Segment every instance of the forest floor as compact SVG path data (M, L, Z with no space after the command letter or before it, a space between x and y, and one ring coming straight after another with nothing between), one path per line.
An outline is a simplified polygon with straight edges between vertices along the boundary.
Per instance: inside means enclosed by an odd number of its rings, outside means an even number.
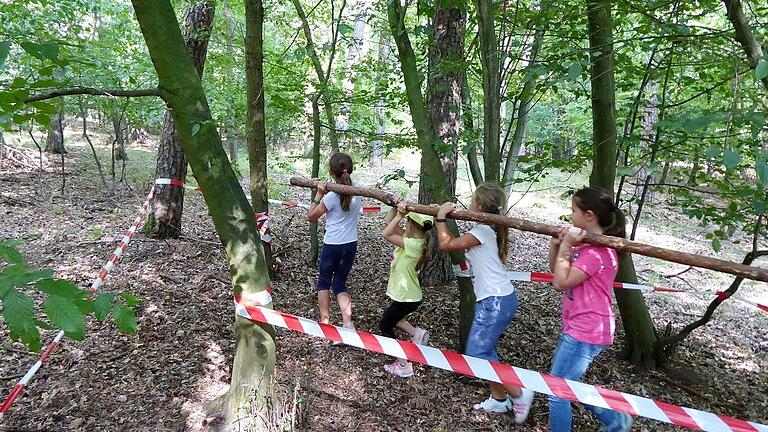
M200 194L186 193L182 239L158 241L139 233L101 289L108 291L127 291L141 299L136 335L121 334L112 324L91 323L84 342L65 340L38 372L0 426L0 431L98 430L103 431L206 431L199 408L226 390L234 351L233 310L225 257ZM365 431L548 430L547 399L538 394L526 425L515 426L509 415L488 415L473 411L470 405L487 397L487 388L481 381L418 365L413 379L393 379L381 368L388 358L278 328L276 384L285 401L275 407L275 417L289 418L295 404L296 429L310 431ZM151 150L131 149L126 184L105 195L86 147L70 144L65 164L66 185L62 194L58 159L50 158L41 177L33 167L0 165L0 238L25 238L21 249L32 266L53 268L57 275L87 288L137 212L153 179L154 155ZM768 424L768 314L731 299L722 305L707 326L696 331L679 346L667 371L645 371L617 358L624 330L619 326L616 344L598 357L583 381L634 394ZM546 284L518 283L520 305L515 319L498 346L503 363L547 372L560 328L560 295ZM307 266L308 227L301 209L272 207L274 249L286 267L273 280L275 309L314 319L317 315L313 289L317 269ZM357 329L377 333L379 317L389 302L384 293L392 248L381 239L383 214L361 215L359 254L349 281L353 302ZM701 229L659 203L648 210L650 224L639 233L638 241L714 256ZM457 292L455 284L426 288L424 304L411 320L432 332L431 346L454 349L457 330ZM646 282L694 290L721 289L730 281L727 277L693 269L669 278L687 267L636 256L640 279ZM650 314L660 330L670 323L675 330L699 317L711 299L708 295L646 294ZM559 197L560 189L528 193L513 209L511 215L552 224L567 211L568 201ZM545 271L547 239L531 233L512 232L509 268L521 271ZM26 354L20 344L10 343L4 326L0 330L0 397L4 398L17 380L37 359L38 354ZM599 426L582 407L575 408L575 430L596 430ZM739 292L747 298L766 302L765 285L745 283ZM633 431L680 430L673 426L639 418ZM355 176L359 183L369 184L386 171L365 169ZM275 186L288 199L308 200L308 191ZM718 255L727 259L742 260L735 245ZM273 174L276 184L287 180L288 174ZM44 330L44 347L56 332ZM332 320L340 322L336 307Z

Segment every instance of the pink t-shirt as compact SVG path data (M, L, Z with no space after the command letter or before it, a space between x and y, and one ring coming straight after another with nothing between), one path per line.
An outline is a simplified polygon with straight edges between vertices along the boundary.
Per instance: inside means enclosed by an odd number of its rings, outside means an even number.
M580 284L567 290L563 295L562 320L564 325L563 332L582 342L599 345L612 345L615 328L615 317L612 307L612 300L613 284L618 268L618 257L616 251L608 247L589 245L582 245L572 249L572 266L578 268L588 275L587 279Z

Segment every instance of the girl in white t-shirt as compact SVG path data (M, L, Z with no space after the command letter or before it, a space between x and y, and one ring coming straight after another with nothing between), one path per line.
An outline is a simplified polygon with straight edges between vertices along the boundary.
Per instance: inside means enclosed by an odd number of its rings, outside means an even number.
M493 361L499 361L496 351L497 342L514 317L517 306L517 293L509 279L505 265L508 247L508 227L501 225L493 226L478 224L467 233L457 238L453 237L446 224L446 216L455 209L455 203L447 202L440 206L435 220L438 233L439 248L444 251L466 250L466 257L469 262L472 273L472 279L476 301L474 311L474 317L466 343L465 354L471 356ZM526 420L531 405L534 393L530 390L509 385L490 383L491 396L484 401L474 405L474 409L502 413L514 410L516 423L520 424ZM501 214L506 205L506 197L502 189L496 185L481 184L473 194L470 211Z
M325 235L319 265L319 272L317 285L318 301L321 322L330 323L330 293L332 290L340 307L344 327L354 329L351 298L347 290L346 282L356 255L357 245L358 220L362 206L362 200L358 196L343 195L327 191L325 183L319 183L316 195L312 202L306 218L313 223L326 213ZM345 153L336 153L329 159L329 174L336 183L351 186L352 182L350 175L353 171L353 160Z

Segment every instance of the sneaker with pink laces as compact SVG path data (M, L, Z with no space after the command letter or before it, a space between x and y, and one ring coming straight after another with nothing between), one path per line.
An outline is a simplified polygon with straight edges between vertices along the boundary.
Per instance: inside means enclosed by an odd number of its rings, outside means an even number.
M408 378L414 375L413 367L411 363L407 362L405 366L401 365L399 361L395 360L393 363L384 365L384 369L389 373L395 376L403 378Z
M416 327L413 335L410 342L417 344L422 345L427 345L429 340L429 332L422 328Z
M525 388L521 388L522 394L517 398L508 397L513 406L515 417L515 422L518 424L522 424L527 419L533 400L535 393L531 390Z

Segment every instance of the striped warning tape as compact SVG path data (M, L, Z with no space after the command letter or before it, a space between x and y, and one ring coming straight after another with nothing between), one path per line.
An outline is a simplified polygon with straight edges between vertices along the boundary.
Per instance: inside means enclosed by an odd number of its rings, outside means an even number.
M563 379L542 373L469 356L446 350L415 344L409 342L322 323L255 305L246 305L242 299L235 298L236 315L255 321L261 322L357 347L369 351L385 354L456 373L499 383L523 387L541 393L583 403L699 430L710 431L768 432L768 425L751 422L667 403L570 380Z
M148 210L151 200L154 198L156 190L153 184L140 211L112 254L105 264L104 264L90 287L91 294L95 293L113 269L122 256L126 248ZM64 335L64 331L59 331L38 360L20 380L14 387L9 395L0 406L0 418L1 420L14 402L20 395L28 383L52 352L60 343Z

